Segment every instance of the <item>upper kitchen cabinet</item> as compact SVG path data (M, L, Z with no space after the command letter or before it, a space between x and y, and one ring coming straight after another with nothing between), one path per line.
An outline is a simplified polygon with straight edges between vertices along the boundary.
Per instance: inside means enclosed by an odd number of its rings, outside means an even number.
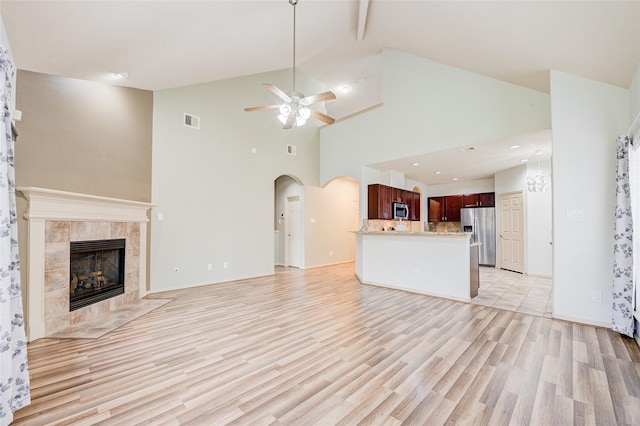
M460 210L463 206L463 195L454 195L452 196L432 197L428 198L428 222L443 222L460 221Z
M420 193L411 191L406 191L407 195L407 203L409 207L409 221L420 221L420 203L421 205Z
M399 188L391 187L379 184L370 184L368 187L368 219L378 219L389 220L393 219L392 203L397 202L406 203L408 207L408 220L413 221L420 221L420 194L415 192Z
M463 195L454 195L450 196L445 196L445 221L451 222L452 221L460 221L461 218L460 211L463 205Z
M444 197L429 197L427 205L428 211L428 222L439 222L444 220Z
M475 207L479 205L479 194L475 193L477 194L464 194L463 197L463 206L466 207Z
M392 212L391 208L392 198L392 188L384 185L376 184L372 184L368 186L368 219L391 219Z
M467 194L463 195L463 207L495 207L495 193L491 192L489 193L485 193Z
M483 193L479 194L479 206L484 207L495 207L495 195L494 191L489 193Z

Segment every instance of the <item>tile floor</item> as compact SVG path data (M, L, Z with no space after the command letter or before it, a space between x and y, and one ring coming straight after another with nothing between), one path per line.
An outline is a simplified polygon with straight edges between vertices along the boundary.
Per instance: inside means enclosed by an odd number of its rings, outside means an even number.
M140 299L138 302L123 306L105 313L97 320L84 322L61 331L54 334L49 337L56 338L82 338L93 339L98 338L135 319L171 301L171 299Z
M552 279L525 275L514 272L488 267L480 267L480 286L478 295L470 301L475 304L540 316L552 317Z

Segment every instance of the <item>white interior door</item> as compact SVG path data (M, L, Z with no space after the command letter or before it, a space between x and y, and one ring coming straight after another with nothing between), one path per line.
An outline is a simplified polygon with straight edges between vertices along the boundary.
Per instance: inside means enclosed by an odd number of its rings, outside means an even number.
M499 195L499 211L500 223L498 239L499 243L500 251L499 257L500 261L500 268L522 273L524 273L524 263L523 259L524 255L523 218L523 195L521 191L512 193L502 194Z
M285 223L285 266L300 267L301 265L301 238L300 231L301 227L300 222L300 203L299 196L295 196L293 197L287 197L287 203Z

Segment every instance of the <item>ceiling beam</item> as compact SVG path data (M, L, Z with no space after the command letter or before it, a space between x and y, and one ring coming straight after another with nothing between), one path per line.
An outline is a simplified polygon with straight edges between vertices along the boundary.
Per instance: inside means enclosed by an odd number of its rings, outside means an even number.
M357 41L359 42L363 41L366 23L367 15L370 0L360 0L359 3L358 24L357 33Z

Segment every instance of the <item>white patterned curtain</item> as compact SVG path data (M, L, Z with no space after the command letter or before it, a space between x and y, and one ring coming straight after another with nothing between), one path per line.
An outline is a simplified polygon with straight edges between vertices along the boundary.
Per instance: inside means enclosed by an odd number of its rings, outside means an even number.
M14 144L12 133L10 111L11 83L15 72L7 51L0 45L0 101L1 105L0 118L4 124L5 135L0 142L0 425L5 426L12 422L14 412L30 403L30 391L26 342L23 317L18 246L18 237L15 193Z
M633 259L633 224L631 202L631 194L629 174L629 161L631 141L628 135L618 137L617 144L617 177L615 221L614 234L614 264L613 297L612 329L633 338L634 330L634 320L633 316L635 291L634 284Z

